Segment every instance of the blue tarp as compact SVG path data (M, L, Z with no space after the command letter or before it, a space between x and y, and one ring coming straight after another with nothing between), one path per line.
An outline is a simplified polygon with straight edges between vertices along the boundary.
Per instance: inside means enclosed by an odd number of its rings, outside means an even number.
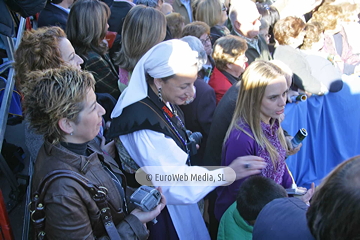
M287 161L288 166L293 175L298 186L309 188L313 181L317 186L325 176L335 167L340 163L345 160L356 155L360 155L360 78L351 77L345 82L342 90L336 93L332 93L322 96L313 96L304 102L287 104L285 111L285 119L281 125L290 135L295 135L300 128L305 128L308 132L308 136L304 139L302 148L298 153L288 158Z

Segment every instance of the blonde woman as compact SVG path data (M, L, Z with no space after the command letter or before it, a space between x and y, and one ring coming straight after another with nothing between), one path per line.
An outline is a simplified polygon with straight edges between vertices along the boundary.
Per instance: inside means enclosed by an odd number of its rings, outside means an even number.
M228 18L227 12L227 8L224 3L219 0L199 0L196 7L195 17L196 21L200 21L204 22L209 25L210 29L211 42L213 46L215 42L218 38L224 36L231 34L229 30L225 25Z
M279 118L284 112L287 97L288 87L285 77L286 73L278 67L272 63L258 60L252 63L244 72L234 114L224 141L222 156L222 165L226 166L230 164L235 158L246 155L255 155L263 158L268 165L262 170L261 175L272 179L285 188L290 188L292 184L292 180L285 163L286 151L286 142L283 130L279 123ZM224 187L218 187L217 192L218 196L215 207L215 215L218 220L230 205L236 200L236 196L239 188L244 179L236 181L231 185ZM253 168L250 164L245 167Z
M100 130L102 118L106 110L97 103L94 91L95 81L91 73L68 67L64 68L35 71L28 75L29 80L24 88L24 105L31 127L39 134L44 135L44 142L39 151L34 170L32 185L32 191L35 192L45 177L55 170L69 170L86 178L95 185L105 187L107 195L108 208L100 209L89 192L74 180L67 178L60 178L52 182L45 194L44 201L45 235L47 239L110 239L102 221L100 211L108 211L112 218L114 227L111 236L119 235L117 239L147 239L149 234L145 224L158 215L165 206L166 202L164 197L160 205L150 212L144 212L137 209L128 212L126 201L126 178L120 170L115 160L105 153L94 140Z

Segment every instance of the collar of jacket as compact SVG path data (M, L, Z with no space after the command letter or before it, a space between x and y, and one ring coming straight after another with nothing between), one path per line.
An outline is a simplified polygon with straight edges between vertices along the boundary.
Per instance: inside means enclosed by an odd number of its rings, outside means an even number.
M58 156L62 156L56 159L72 167L85 174L87 172L90 165L96 165L101 163L98 159L105 162L109 166L111 170L117 173L122 174L120 170L118 170L118 166L116 162L109 156L104 155L101 149L98 145L94 139L88 143L88 148L93 152L89 156L85 156L79 155L65 148L60 143L56 144L52 144L47 141L44 142L44 148L47 155Z

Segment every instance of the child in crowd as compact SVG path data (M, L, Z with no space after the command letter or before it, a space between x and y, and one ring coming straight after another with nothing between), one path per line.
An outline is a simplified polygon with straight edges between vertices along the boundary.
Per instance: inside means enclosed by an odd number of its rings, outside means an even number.
M287 197L287 194L284 188L271 179L260 176L251 176L243 182L239 190L237 199L227 210L222 217L220 222L217 240L230 240L234 239L251 240L252 238L253 226L259 213L265 205L274 199Z

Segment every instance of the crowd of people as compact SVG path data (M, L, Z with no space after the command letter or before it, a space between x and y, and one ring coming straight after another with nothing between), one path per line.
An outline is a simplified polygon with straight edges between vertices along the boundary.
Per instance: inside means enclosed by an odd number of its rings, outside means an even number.
M295 146L291 143L293 138L282 126L286 104L298 101L293 98L301 94L309 97L341 92L345 79L358 77L360 70L360 44L353 31L359 31L360 2L336 0L258 0L136 0L115 0L111 1L89 0L48 0L38 19L38 29L26 31L15 53L16 86L23 96L26 132L26 143L35 162L32 190L37 190L47 176L58 170L69 170L82 175L104 190L111 219L105 222L102 212L88 191L71 178L60 178L51 183L44 196L45 222L42 232L50 239L162 239L166 240L187 239L289 239L316 240L358 239L360 232L357 220L359 215L360 157L355 157L343 162L332 171L316 189L314 183L307 189L297 185L286 160L301 151L302 144ZM202 186L175 181L156 187L162 196L159 204L149 211L134 207L129 200L131 193L140 186L135 177L137 169L149 166L155 166L157 171L147 173L166 176L186 174L191 175L222 175L227 167L234 173L234 179L225 178ZM202 141L194 141L194 133L201 133Z

